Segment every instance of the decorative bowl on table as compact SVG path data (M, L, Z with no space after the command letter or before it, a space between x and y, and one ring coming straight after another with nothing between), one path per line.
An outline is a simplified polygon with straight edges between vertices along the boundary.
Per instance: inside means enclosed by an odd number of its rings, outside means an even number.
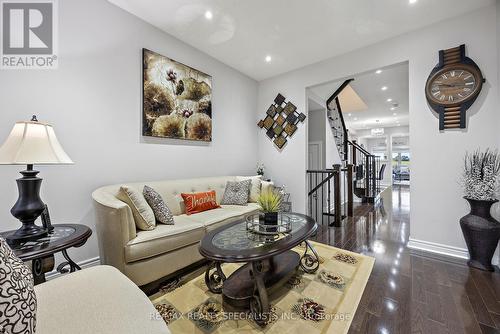
M277 214L277 218L276 222L272 223L265 219L265 214L261 213L257 213L255 214L251 214L246 216L246 227L247 231L257 234L270 236L286 234L291 232L291 222L289 217L280 213Z

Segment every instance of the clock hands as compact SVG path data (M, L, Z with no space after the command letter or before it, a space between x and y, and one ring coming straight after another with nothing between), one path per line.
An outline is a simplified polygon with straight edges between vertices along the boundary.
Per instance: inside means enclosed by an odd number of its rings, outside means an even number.
M465 85L461 85L447 84L440 84L437 86L443 87L458 88L465 88Z

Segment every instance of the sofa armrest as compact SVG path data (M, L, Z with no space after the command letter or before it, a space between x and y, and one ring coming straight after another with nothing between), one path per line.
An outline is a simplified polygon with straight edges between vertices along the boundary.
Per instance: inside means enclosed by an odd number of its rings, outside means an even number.
M34 287L37 298L37 313L36 334L108 334L112 333L129 334L145 333L152 334L169 334L170 332L165 323L148 298L135 284L117 270L109 266L96 266L63 276Z
M97 189L92 195L96 218L96 228L98 239L100 257L101 263L111 265L119 269L124 272L125 259L124 255L125 249L125 245L132 239L136 237L136 228L134 219L130 207L125 203L119 200L111 194L101 189Z

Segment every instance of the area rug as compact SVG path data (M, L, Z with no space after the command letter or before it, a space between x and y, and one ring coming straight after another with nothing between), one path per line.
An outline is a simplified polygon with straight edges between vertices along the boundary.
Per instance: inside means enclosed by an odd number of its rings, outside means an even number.
M255 323L250 313L241 313L225 312L222 303L222 296L209 291L204 281L204 273L198 272L173 281L163 287L159 293L150 298L173 334L199 333L203 334L236 333L300 333L305 334L328 333L347 333L371 272L375 259L322 244L311 242L320 257L320 266L316 273L308 274L300 270L280 289L269 296L271 305L271 313L268 324L263 328ZM238 264L224 264L222 268L227 277L238 268ZM304 253L305 247L299 246L293 249L300 254Z

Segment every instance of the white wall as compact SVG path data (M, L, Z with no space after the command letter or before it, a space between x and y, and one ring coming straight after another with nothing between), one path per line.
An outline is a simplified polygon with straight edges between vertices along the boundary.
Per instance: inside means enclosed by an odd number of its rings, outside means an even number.
M94 228L94 215L91 202L91 192L99 186L129 181L168 179L173 178L255 173L257 158L256 142L258 130L255 120L257 93L257 83L222 63L151 26L104 0L59 0L59 40L60 52L59 69L48 71L0 71L0 107L1 113L0 142L6 138L16 120L28 120L33 113L41 120L53 124L60 142L76 164L72 166L39 166L43 180L42 198L49 206L53 223L71 222L82 223ZM209 144L197 144L159 139L146 141L141 138L141 50L144 46L207 73L213 75L213 141ZM17 197L15 181L22 166L0 166L0 219L2 230L17 228L19 224L9 212ZM76 260L90 259L99 255L95 235L83 248L70 250Z
M325 167L325 154L327 149L325 140L326 130L326 112L324 108L323 110L319 110L309 111L308 134L308 142L321 142L322 148L322 155L321 159L322 163L321 169Z
M258 110L262 113L277 93L281 93L298 106L299 111L306 111L306 87L327 82L409 60L409 84L410 98L409 102L412 163L411 200L411 238L464 249L465 245L458 221L469 209L467 203L461 198L462 192L458 182L464 152L479 147L495 146L499 144L498 80L497 73L499 65L497 56L496 15L497 9L492 6L420 30L294 71L260 82L259 90ZM438 132L438 120L427 105L424 93L424 87L428 74L438 61L438 50L457 46L463 43L467 44L467 52L480 66L487 80L480 97L468 112L469 118L467 131ZM287 184L292 193L294 209L303 212L305 208L305 192L306 132L300 129L282 153L276 151L263 137L259 135L259 157L268 167L268 171L278 182Z
M319 110L309 111L309 115L310 117L308 125L308 135L309 141L320 141L324 143L325 139L325 132L326 122L325 109Z

